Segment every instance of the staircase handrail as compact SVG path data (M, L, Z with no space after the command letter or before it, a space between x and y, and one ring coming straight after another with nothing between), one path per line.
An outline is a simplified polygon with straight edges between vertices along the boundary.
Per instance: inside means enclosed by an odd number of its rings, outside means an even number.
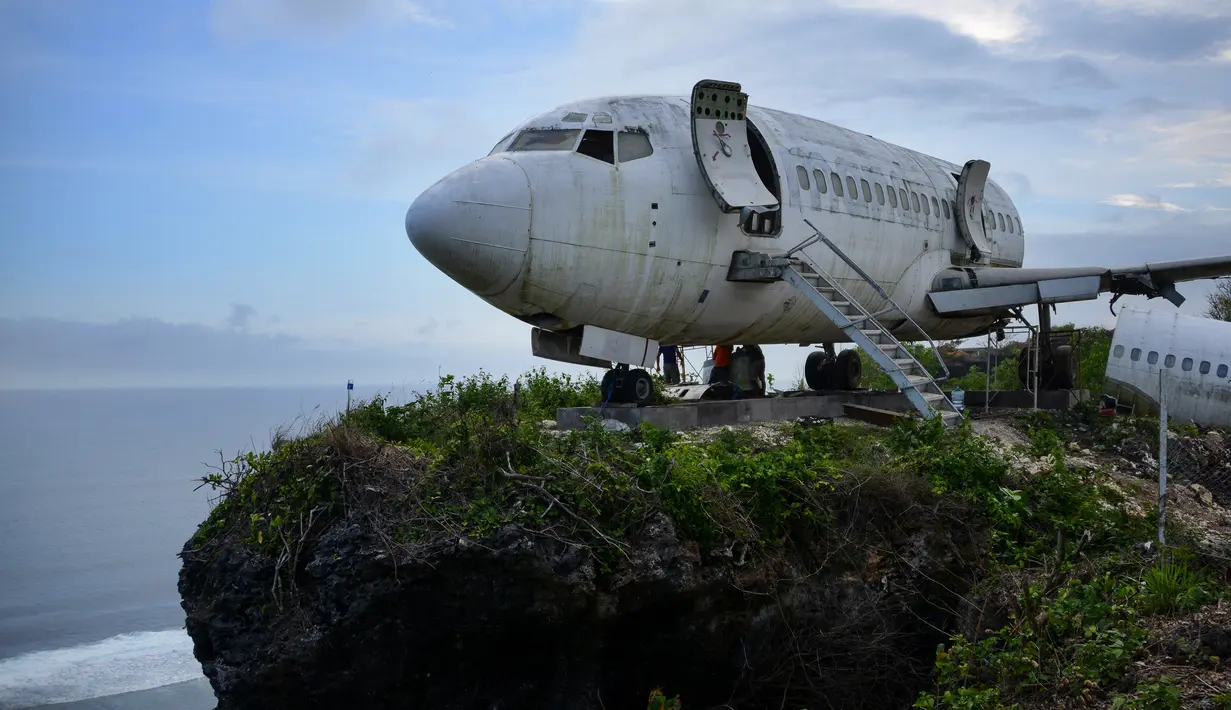
M922 335L933 352L944 374L940 378L932 378L938 382L949 379L950 373L933 339L905 310L901 308L883 288L855 262L817 228L805 217L804 222L815 231L813 235L784 254L788 258L797 251L806 259L810 266L822 274L831 285L853 304L870 320L875 320L862 304L852 297L809 256L802 249L820 240L870 285ZM926 373L927 369L910 354L908 348L902 348Z

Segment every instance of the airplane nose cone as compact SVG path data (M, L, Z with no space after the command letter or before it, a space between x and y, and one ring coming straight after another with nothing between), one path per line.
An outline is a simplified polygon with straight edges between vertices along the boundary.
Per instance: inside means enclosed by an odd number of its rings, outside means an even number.
M412 244L428 261L462 286L481 296L496 295L509 287L521 272L529 245L531 222L531 195L528 179L521 167L506 158L493 156L473 163L447 176L421 194L408 209L405 220L406 232Z

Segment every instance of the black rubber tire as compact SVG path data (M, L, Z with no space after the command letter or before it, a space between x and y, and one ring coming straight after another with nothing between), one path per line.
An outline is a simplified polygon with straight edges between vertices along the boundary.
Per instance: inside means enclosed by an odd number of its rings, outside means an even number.
M652 376L645 369L635 369L626 374L624 380L624 387L625 401L630 402L638 406L646 406L654 403L654 390Z
M862 371L862 362L857 349L852 348L839 352L832 369L832 379L834 388L842 390L853 390L858 389L861 383Z
M820 350L809 353L804 366L804 377L807 387L812 390L817 391L830 389L829 376L830 370L826 365L830 362L828 354Z
M615 392L610 392L615 385L616 371L612 369L606 372L603 377L600 384L600 394L601 400L600 404L621 403L624 401L623 396L623 391L625 387L618 388ZM625 385L627 385L628 377L626 374L625 379Z
M1050 372L1051 377L1047 389L1064 390L1074 388L1077 376L1077 362L1071 345L1062 345L1054 348Z

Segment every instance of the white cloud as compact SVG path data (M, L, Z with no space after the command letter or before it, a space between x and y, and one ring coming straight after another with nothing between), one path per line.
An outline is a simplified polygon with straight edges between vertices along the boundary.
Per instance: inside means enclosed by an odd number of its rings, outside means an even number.
M214 31L225 38L265 34L296 33L318 35L330 35L340 33L366 21L393 23L407 22L444 27L450 24L426 10L421 3L407 0L213 0L211 18Z
M1152 125L1152 131L1162 138L1157 146L1166 158L1176 163L1190 165L1231 165L1231 109L1210 109L1198 113L1189 120L1178 123Z
M1174 212L1184 211L1184 208L1172 203L1165 202L1156 198L1150 198L1132 194L1119 194L1111 196L1102 202L1107 204L1124 207L1128 207L1152 209L1161 209L1165 211Z
M1021 38L1029 28L1029 21L1021 10L1029 4L1021 0L935 0L925 3L903 3L898 0L834 0L835 5L847 8L917 16L943 24L953 32L987 44L1011 42Z

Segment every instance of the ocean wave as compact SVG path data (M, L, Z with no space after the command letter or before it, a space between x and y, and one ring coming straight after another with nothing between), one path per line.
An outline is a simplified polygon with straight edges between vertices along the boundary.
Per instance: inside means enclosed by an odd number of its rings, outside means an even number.
M29 653L0 661L0 708L25 708L54 703L73 702L133 691L145 690L202 677L201 667L192 654L192 642L182 628L164 631L138 632L119 635L98 642L65 648Z

